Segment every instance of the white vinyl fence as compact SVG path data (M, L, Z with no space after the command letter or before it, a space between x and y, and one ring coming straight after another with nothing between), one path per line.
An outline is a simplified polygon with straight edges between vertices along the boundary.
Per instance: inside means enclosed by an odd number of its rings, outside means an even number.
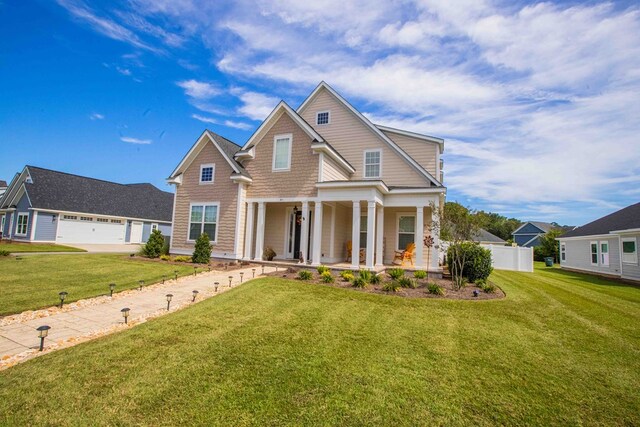
M482 244L481 246L491 251L493 267L499 270L508 270L528 272L533 272L533 248L507 246L503 246L487 244Z

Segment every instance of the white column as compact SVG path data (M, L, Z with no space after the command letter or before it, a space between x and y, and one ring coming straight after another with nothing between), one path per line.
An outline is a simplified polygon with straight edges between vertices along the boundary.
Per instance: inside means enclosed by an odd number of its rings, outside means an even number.
M353 201L352 234L352 268L359 269L359 263L360 241L360 201Z
M367 222L367 239L366 257L365 259L367 269L373 269L374 265L374 259L376 228L376 205L375 201L368 201Z
M265 202L258 202L258 212L256 230L256 241L255 254L254 259L258 260L262 260L264 245L265 218Z
M248 202L246 220L245 233L244 260L251 260L251 254L253 243L253 235L255 215L255 203L251 202Z
M322 234L323 212L323 204L320 202L316 202L315 205L314 222L314 226L312 258L312 265L320 265L321 263Z
M376 217L377 221L376 236L376 266L382 266L384 261L384 243L384 206L379 205L377 208L377 212Z
M301 238L300 247L302 262L306 263L308 259L308 248L309 244L308 240L309 236L309 204L306 200L302 204L302 211Z
M415 257L415 264L416 268L421 268L421 269L425 267L423 256L424 242L423 244L424 232L424 206L418 206L416 210L416 219L415 242L416 246Z

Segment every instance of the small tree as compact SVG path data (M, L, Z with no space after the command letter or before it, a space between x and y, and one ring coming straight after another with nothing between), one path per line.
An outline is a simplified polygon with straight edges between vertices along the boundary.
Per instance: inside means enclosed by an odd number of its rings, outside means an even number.
M150 236L143 248L143 254L150 258L155 258L159 257L162 253L165 242L162 233L157 229L152 231Z
M538 252L542 258L547 257L553 257L554 262L558 262L559 252L559 244L556 239L563 234L562 230L558 229L552 229L544 235L540 237L540 246L535 249L541 248L538 251Z
M210 262L211 254L212 250L209 237L207 233L203 233L196 239L194 251L192 257L192 263L207 264Z

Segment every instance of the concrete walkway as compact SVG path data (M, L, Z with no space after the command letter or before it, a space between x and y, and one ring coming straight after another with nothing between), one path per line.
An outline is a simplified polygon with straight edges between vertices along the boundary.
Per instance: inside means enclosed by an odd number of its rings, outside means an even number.
M243 273L243 283L251 279L255 270L255 276L259 278L261 267L252 266L247 268L229 271L212 271L168 281L164 284L151 285L140 290L125 291L120 294L115 294L113 298L104 297L95 299L96 304L89 303L69 311L62 310L49 316L11 323L0 327L0 361L6 361L24 353L30 353L26 356L35 356L40 342L36 328L46 324L51 327L45 342L45 350L65 347L69 343L89 337L93 338L126 328L122 316L121 309L126 307L130 308L129 326L150 318L169 313L192 303L192 290L198 290L197 302L216 295L240 284L240 273ZM167 294L173 294L171 310L167 313ZM275 271L275 267L265 266L264 270L265 274ZM215 282L219 282L218 292L215 291ZM228 286L230 275L232 286Z

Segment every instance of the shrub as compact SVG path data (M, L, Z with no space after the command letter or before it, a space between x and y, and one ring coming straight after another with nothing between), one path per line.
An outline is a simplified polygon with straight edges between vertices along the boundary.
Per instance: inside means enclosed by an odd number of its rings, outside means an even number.
M430 294L439 295L444 295L444 290L442 287L435 283L429 283L427 287L428 291Z
M360 269L358 274L361 279L365 281L365 283L369 283L373 274L372 273L372 272L368 270Z
M366 281L361 277L356 277L358 278L354 278L352 282L353 287L360 288L364 288L368 285Z
M302 280L311 280L313 277L313 275L311 271L307 270L300 270L298 274L298 278Z
M400 268L392 268L394 269L389 269L387 272L392 279L396 280L404 276L404 270Z
M164 261L170 261L171 259L172 258L168 255L165 254L161 255L160 254L160 259Z
M10 254L11 253L7 250L1 249L0 252L0 256L9 256Z
M495 293L497 288L496 287L493 283L486 283L480 288L486 293Z
M355 276L354 276L353 272L345 270L340 273L341 278L345 281L353 281Z
M401 288L397 281L393 280L395 281L388 282L383 285L382 290L388 292L398 292Z
M372 274L369 283L373 284L377 284L381 283L382 279L382 276L378 274Z
M414 273L414 277L417 279L423 279L427 278L427 274L426 271L420 270L416 270Z
M153 258L157 258L161 255L164 245L164 238L161 232L157 229L152 231L146 243L142 249L143 253L146 257Z
M417 287L417 283L414 279L407 277L404 276L400 278L397 281L400 286L404 288L410 288L414 289Z
M188 256L176 256L174 259L174 261L179 262L184 262L188 263L192 262L192 258Z
M317 267L317 272L322 275L323 274L326 272L330 272L330 271L329 267L322 265L321 265Z
M471 242L464 242L457 245L452 245L447 252L447 264L452 271L451 271L454 276L456 275L455 269L457 268L458 263L454 261L454 256L462 257L464 261L462 268L462 272L461 276L465 278L470 282L474 282L479 279L487 279L493 270L492 266L490 250L482 248L479 244Z
M323 271L325 272L321 273L321 278L324 283L333 283L335 280L330 271Z
M263 256L262 254L263 259L269 261L273 261L273 260L277 254L276 253L271 247L266 247L263 252Z
M163 245L161 253L161 255L169 255L170 249L170 241L171 237L169 236L162 236L164 237L163 241Z
M208 264L210 261L212 251L209 237L207 233L203 233L196 239L195 246L192 258L192 262L202 264Z
M487 280L483 278L479 278L474 282L476 286L480 287L481 289L487 282Z

